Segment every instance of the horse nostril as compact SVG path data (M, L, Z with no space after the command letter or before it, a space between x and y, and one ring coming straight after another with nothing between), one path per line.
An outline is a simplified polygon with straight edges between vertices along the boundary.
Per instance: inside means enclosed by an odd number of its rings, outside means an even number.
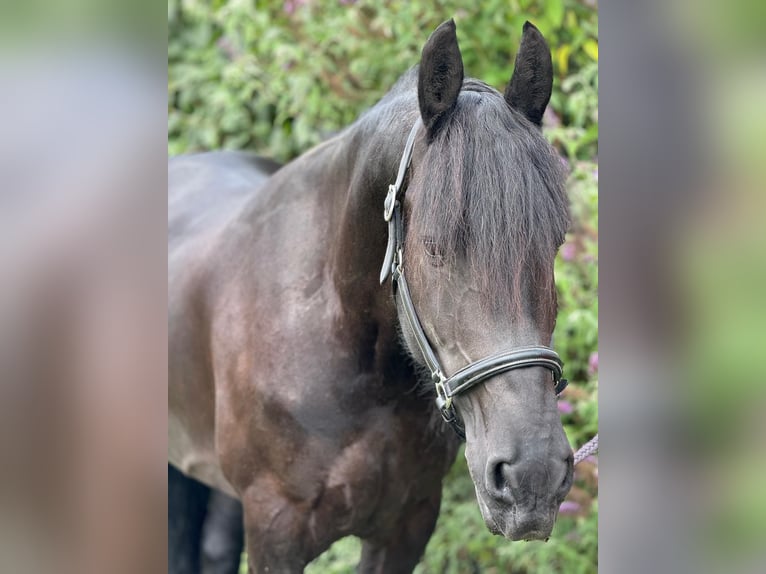
M493 479L493 486L496 491L501 492L507 487L506 480L507 469L509 469L509 464L505 462L500 462L494 466Z
M512 491L519 487L517 473L510 462L501 460L492 465L488 481L491 493L495 498L503 499L510 502L512 498Z
M488 493L495 499L509 503L521 503L530 496L536 497L541 496L547 491L549 496L555 496L563 499L572 487L573 481L573 457L571 453L557 460L550 460L547 464L540 461L524 461L510 462L506 460L495 460L487 467L486 486Z
M570 489L573 483L574 471L574 457L572 452L564 459L565 467L565 471L559 489L560 497L566 496Z

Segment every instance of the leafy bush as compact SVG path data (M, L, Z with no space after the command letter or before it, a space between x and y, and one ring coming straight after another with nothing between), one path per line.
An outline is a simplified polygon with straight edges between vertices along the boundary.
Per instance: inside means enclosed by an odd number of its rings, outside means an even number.
M418 62L423 43L434 28L448 17L455 17L467 75L477 77L502 90L510 76L524 21L530 20L540 28L552 48L555 75L554 90L545 119L545 132L570 166L569 190L574 224L556 262L559 313L554 339L572 383L559 402L565 431L576 448L598 431L598 161L598 18L594 0L389 1L365 0L256 2L243 0L169 0L168 149L170 154L222 148L249 149L285 162L347 125L380 98L404 71ZM446 480L442 513L419 570L420 574L482 572L589 573L597 571L597 465L589 461L577 467L575 484L548 543L511 543L490 534L483 523L462 452ZM308 567L308 573L353 573L361 549L357 539L343 539Z
M588 131L598 97L593 78L598 57L596 13L585 0L488 0L484 2L441 0L426 2L395 0L384 4L374 0L251 2L239 0L168 0L169 31L169 150L171 155L192 151L226 148L246 148L283 160L290 159L354 120L360 112L374 104L404 71L419 61L421 47L432 30L442 21L455 16L467 74L484 80L501 90L508 81L524 22L529 18L543 31L552 49L556 78L550 116L551 123ZM595 139L574 151L582 158L594 156Z

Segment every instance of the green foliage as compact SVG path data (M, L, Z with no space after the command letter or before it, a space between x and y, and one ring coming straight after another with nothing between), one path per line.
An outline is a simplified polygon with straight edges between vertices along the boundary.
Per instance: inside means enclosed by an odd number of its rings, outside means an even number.
M356 567L359 561L361 550L361 542L356 537L350 536L338 541L327 551L309 565L305 570L306 574L350 574L356 572Z
M595 156L598 139L598 62L594 61L587 64L578 71L561 82L561 89L554 92L552 96L551 109L556 109L565 122L547 126L546 134L566 157L573 159L587 159Z
M598 404L597 400L598 384L598 165L590 161L579 161L574 164L568 184L572 218L572 226L555 262L556 282L558 295L559 309L553 343L566 364L566 372L571 384L565 392L564 399L573 406L573 413L563 415L564 427L572 444L581 445L598 432Z
M424 2L397 0L381 3L376 0L254 2L242 0L168 0L169 45L168 145L170 154L221 148L246 148L286 161L348 124L380 98L403 72L418 62L423 43L434 28L449 17L455 17L467 74L484 80L501 90L509 80L524 21L531 20L543 31L552 49L556 77L549 124L587 132L588 139L574 147L562 145L583 138L556 137L569 158L594 156L597 137L593 116L597 100L597 13L579 0L489 0L482 2L443 0Z
M568 185L572 218L572 226L557 258L555 268L559 302L559 312L554 337L557 348L565 360L569 376L581 381L587 380L590 355L597 350L598 326L598 207L597 164L590 162L579 162L574 166Z
M562 399L562 419L568 438L575 448L589 439L598 429L598 161L598 18L594 0L389 1L367 0L286 0L278 2L243 0L169 0L168 147L170 155L212 149L249 149L285 162L347 125L379 99L404 71L419 61L421 47L430 32L442 21L454 16L467 74L481 79L501 90L509 80L524 21L529 20L539 27L551 46L555 73L554 90L545 120L545 133L570 165L569 191L573 223L556 263L559 311L554 343L565 362L570 385ZM483 522L462 452L445 481L443 509L418 574L482 572L589 573L597 571L597 467L590 462L579 466L569 500L580 506L571 514L560 515L549 543L512 543L490 534ZM340 541L308 567L307 572L338 574L354 572L361 543L351 536Z

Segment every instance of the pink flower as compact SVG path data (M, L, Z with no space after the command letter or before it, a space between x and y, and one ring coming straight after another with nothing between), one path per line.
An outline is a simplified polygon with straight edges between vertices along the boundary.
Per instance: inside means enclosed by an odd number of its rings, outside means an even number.
M553 128L561 126L561 120L554 110L553 111L552 106L548 106L544 112L543 121L546 128Z
M589 360L588 371L591 376L595 375L598 371L599 365L598 351L591 353Z
M576 252L576 248L574 244L570 242L566 242L561 248L561 256L564 261L571 261L574 259Z
M566 414L564 415L571 414L573 411L573 406L567 401L560 400L559 402L558 400L558 410L560 414Z
M286 0L283 5L283 11L289 15L293 14L297 8L307 3L307 0Z
M574 501L564 501L560 506L559 513L563 515L572 515L577 513L581 508L580 504Z

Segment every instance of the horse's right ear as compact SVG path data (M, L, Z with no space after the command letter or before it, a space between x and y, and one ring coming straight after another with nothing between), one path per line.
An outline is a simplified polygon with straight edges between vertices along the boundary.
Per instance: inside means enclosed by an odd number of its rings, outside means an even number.
M418 97L421 116L430 140L433 138L454 108L463 82L464 72L462 59L457 40L455 22L451 19L439 26L431 35L423 48L418 80Z

